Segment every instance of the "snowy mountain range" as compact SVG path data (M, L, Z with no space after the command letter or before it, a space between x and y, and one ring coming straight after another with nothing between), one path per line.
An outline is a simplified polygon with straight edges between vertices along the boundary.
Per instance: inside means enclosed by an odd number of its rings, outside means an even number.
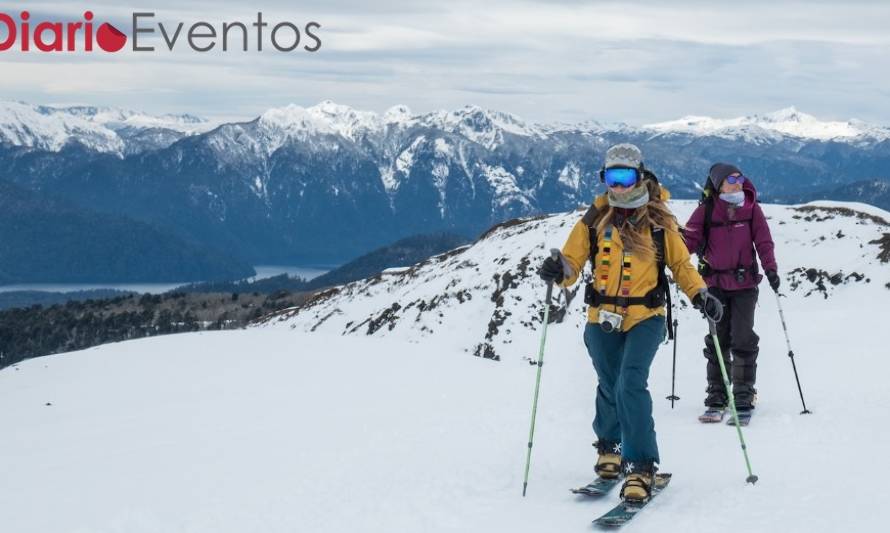
M751 142L777 142L789 137L805 140L833 141L852 143L875 143L890 139L890 128L871 124L855 119L844 121L821 121L815 117L801 112L792 106L775 112L763 115L754 115L729 119L719 119L703 116L687 116L676 120L646 125L642 129L660 133L684 133L699 136L717 136L733 139L741 139Z
M116 154L120 156L166 147L185 136L207 131L215 125L203 118L187 114L157 116L135 111L108 107L80 106L41 106L12 101L0 101L0 144L8 144L53 152L57 152L70 143L76 143L96 152Z
M580 499L567 491L593 479L592 419L596 378L580 337L585 318L577 296L563 322L548 327L527 498L521 494L536 369L524 359L538 355L544 286L532 273L550 247L562 245L580 211L502 224L474 243L415 266L337 288L305 306L245 330L181 334L106 345L83 351L28 360L0 371L1 456L13 459L1 466L0 511L5 529L19 533L54 531L235 533L244 531L489 532L587 531L592 520L618 502L617 490L601 500ZM832 533L838 531L877 531L890 519L880 459L890 444L890 431L878 415L889 409L886 310L890 302L890 213L861 204L821 203L791 206L763 205L771 223L783 285L781 300L809 415L799 416L802 406L779 320L776 296L763 284L755 322L760 339L757 412L744 434L757 485L750 485L734 428L697 423L704 394L703 319L679 297L676 379L672 379L672 344L661 345L649 375L662 472L673 472L672 484L627 527L628 531ZM827 466L842 451L867 469L839 476ZM682 221L694 203L676 200L671 205ZM674 383L680 401L667 402Z
M639 127L591 123L538 125L506 113L470 106L457 110L415 114L402 105L378 114L326 101L308 108L292 105L268 110L251 121L218 124L188 115L155 117L135 112L93 108L50 108L9 102L0 107L0 178L41 194L62 197L89 210L132 218L254 264L338 263L409 235L446 231L473 237L492 224L515 217L562 211L588 203L599 186L596 175L607 147L617 142L635 142L643 148L649 166L677 198L695 198L709 166L719 160L735 162L754 180L764 201L800 202L822 197L853 182L890 182L890 130L856 121L825 123L791 108L768 115L728 120L696 118ZM871 187L864 188L849 200L870 201Z
M269 155L288 140L304 140L321 134L338 135L353 141L369 137L385 135L387 129L421 126L460 135L491 150L504 142L504 133L531 138L543 138L551 134L565 131L584 132L591 135L610 132L662 134L680 133L698 136L716 136L753 142L778 142L789 138L856 143L880 142L890 138L890 128L852 119L845 121L822 121L791 106L772 113L724 119L701 116L686 116L675 120L634 127L623 124L607 124L591 121L574 124L541 124L527 123L517 116L473 106L454 111L440 111L416 115L403 105L393 106L381 115L371 111L361 111L328 100L307 108L292 104L264 112L258 119L262 126L261 149ZM220 124L191 114L157 116L137 111L107 107L81 106L43 106L14 101L0 101L0 142L58 152L66 143L78 143L96 151L120 155L165 147L185 136L209 131ZM166 137L153 144L132 143L132 132L147 130L167 133Z

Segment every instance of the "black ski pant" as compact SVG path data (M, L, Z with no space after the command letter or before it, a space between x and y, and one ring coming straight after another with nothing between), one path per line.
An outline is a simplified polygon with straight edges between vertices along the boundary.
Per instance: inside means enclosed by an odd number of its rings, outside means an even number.
M716 325L717 334L724 363L731 378L732 388L736 407L740 409L749 409L754 407L755 389L759 336L753 331L755 310L758 296L758 288L754 288L731 291L725 291L719 288L713 287L708 290L720 300L724 307L723 317ZM729 405L712 337L709 333L705 338L704 356L707 360L707 377L708 385L705 405L723 407Z

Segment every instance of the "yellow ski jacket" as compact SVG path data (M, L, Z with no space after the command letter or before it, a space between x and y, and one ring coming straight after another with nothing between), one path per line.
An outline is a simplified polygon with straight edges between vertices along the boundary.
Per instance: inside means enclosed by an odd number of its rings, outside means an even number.
M665 228L665 263L682 290L691 300L700 289L706 288L706 284L690 261L690 254L675 224L672 228ZM590 229L582 218L575 224L561 252L571 267L571 272L567 271L562 287L570 287L577 281L584 266L590 258ZM633 255L631 259L629 297L644 296L658 284L658 263L656 259L644 261ZM619 295L622 283L623 249L619 231L612 230L610 261L606 291L606 295ZM625 315L621 330L626 332L638 323L655 315L665 315L665 307L649 308L643 305L631 305L626 308L604 303L601 307L608 311ZM596 290L600 290L600 263L604 255L604 231L597 234L598 252L593 264L594 274L592 282ZM590 306L588 310L588 322L597 323L600 307ZM609 203L605 194L595 198L594 205L599 210L605 209ZM644 238L651 240L651 232L644 228ZM662 200L668 200L669 194L662 188Z

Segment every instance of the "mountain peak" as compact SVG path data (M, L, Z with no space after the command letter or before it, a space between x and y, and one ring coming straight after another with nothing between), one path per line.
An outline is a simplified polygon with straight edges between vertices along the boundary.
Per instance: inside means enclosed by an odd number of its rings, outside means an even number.
M408 106L400 104L391 107L383 114L383 123L402 123L407 121L412 117L411 111Z
M763 116L763 119L774 122L795 122L814 121L818 120L814 116L800 112L794 105L767 114Z
M363 133L380 130L382 126L380 118L376 113L368 111L359 111L349 106L335 103L331 100L325 100L315 105L307 108L291 103L283 107L267 109L260 117L260 123L270 130L284 132L286 137L294 136L301 138L315 133L328 134L337 134L349 139L354 140ZM282 138L277 140L284 142Z
M310 116L306 108L290 102L286 106L268 109L259 117L261 122L267 124L286 128L293 125L305 123L306 121L310 120Z
M353 114L359 112L349 106L336 103L329 99L327 99L307 109L309 111L333 117Z
M489 110L477 105L467 105L462 108L451 111L440 111L429 114L425 117L427 121L444 130L459 134L491 149L503 142L504 133L527 137L541 134L543 130L539 127L530 125L517 116L504 112Z
M695 135L713 135L731 138L745 138L751 140L780 139L779 135L816 140L849 139L860 137L890 138L890 129L875 126L859 121L822 121L814 116L802 112L792 105L771 113L724 119L692 115L676 120L646 125L642 127L660 133L685 133Z
M57 151L70 142L77 143L97 152L118 154L131 153L157 147L159 143L172 142L183 136L206 132L217 124L194 115L153 115L135 110L103 106L79 105L35 105L20 101L0 101L0 142L6 141L14 145L52 151ZM139 139L138 132L147 130L168 130L167 133L153 134L153 139L167 139L147 142Z

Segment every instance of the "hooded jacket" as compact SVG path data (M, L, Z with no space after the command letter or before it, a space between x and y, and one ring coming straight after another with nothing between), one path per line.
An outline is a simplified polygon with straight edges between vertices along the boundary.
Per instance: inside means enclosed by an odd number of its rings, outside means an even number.
M741 206L736 207L722 200L715 195L707 248L703 253L705 262L710 266L714 273L704 278L708 286L730 291L756 287L764 277L758 270L755 251L760 260L763 270L778 270L774 254L774 244L767 221L760 206L757 202L757 192L751 181L747 179L743 185L745 200ZM691 252L696 252L703 239L705 204L701 204L696 208L686 225L684 233L687 249ZM737 277L736 269L743 267L744 271L741 277Z
M690 261L690 256L677 227L665 228L665 262L682 289L691 300L706 285ZM575 224L562 250L567 266L563 287L569 287L576 282L585 264L590 258L590 228L583 219ZM631 255L630 284L630 297L644 296L658 284L658 263L655 259L643 261ZM643 305L630 305L626 309L613 304L604 304L599 307L588 307L588 322L598 323L599 308L624 315L622 330L627 331L640 322L656 315L665 315L665 307L649 308ZM621 289L623 246L619 232L613 230L609 257L610 261L606 294L615 296ZM604 230L597 235L598 251L593 264L595 289L600 289L597 279L601 262L605 255ZM609 207L606 194L595 197L594 207L601 211ZM651 241L651 231L647 228L641 228L644 238ZM661 201L665 201L670 197L666 189L659 187L661 191Z

